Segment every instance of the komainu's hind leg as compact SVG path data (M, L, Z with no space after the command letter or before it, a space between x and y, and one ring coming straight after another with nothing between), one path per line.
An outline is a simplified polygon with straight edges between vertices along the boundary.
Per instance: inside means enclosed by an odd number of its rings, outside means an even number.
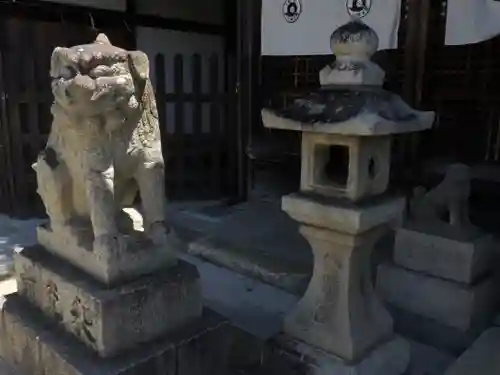
M157 244L165 243L167 239L167 233L165 225L165 208L160 202L164 201L165 192L164 185L164 164L161 155L157 158L153 158L147 161L140 163L136 172L135 178L139 187L140 194L144 219L144 223L145 231L153 242Z

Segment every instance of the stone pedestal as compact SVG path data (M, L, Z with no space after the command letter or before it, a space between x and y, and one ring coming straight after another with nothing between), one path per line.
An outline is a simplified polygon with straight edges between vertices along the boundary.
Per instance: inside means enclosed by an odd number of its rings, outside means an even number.
M404 200L397 198L378 198L364 204L353 204L337 198L324 199L304 194L294 194L283 198L283 210L302 224L299 232L309 241L314 254L314 266L313 275L306 293L292 312L284 319L284 333L303 342L307 348L314 348L334 356L338 369L360 363L374 355L378 357L385 350L380 346L393 340L392 319L374 293L370 273L370 255L375 243L387 229L387 225L400 217L404 206ZM399 372L390 372L393 367L387 366L384 374L401 374L406 366L394 366Z
M131 228L122 234L125 241L123 248L113 247L102 248L97 251L93 248L94 237L90 223L84 223L52 231L49 224L42 225L37 228L37 241L50 252L62 258L91 275L102 283L113 285L144 275L175 264L177 260L175 250L170 244L156 245L148 240L144 232Z
M224 374L229 331L227 321L209 310L203 310L200 280L196 267L180 260L177 265L110 288L39 246L35 246L24 250L14 258L19 292L7 298L2 305L0 327L0 356L21 372L27 374L76 374L87 375L163 374L172 372L182 374Z
M472 284L493 270L494 237L476 229L464 230L457 230L445 225L437 223L432 224L409 222L403 227L398 229L395 237L394 258L395 263L410 270L466 284Z
M384 300L395 308L395 320L405 320L406 313L422 317L420 324L428 327L419 327L418 339L430 345L455 351L455 343L460 342L461 347L471 343L489 324L493 318L498 307L498 298L497 294L498 277L493 273L494 246L493 237L475 229L457 231L448 225L435 224L431 226L410 222L397 230L394 253L394 262L380 265L377 274L377 290ZM413 336L412 328L406 333ZM405 331L405 324L400 325Z
M485 327L495 314L497 305L497 280L490 276L473 285L461 284L423 274L410 271L400 267L388 264L382 264L378 270L378 289L386 301L397 307L434 320L444 325L458 329L465 332L476 327Z
M20 374L33 375L37 374L66 375L161 375L169 374L190 375L203 375L207 374L222 375L226 374L226 365L229 331L229 325L225 319L210 310L205 310L199 318L184 326L178 328L147 344L136 347L109 358L100 358L80 342L63 330L53 320L48 318L18 295L10 295L2 304L2 318L0 322L0 356L7 361Z
M21 372L27 374L75 374L88 375L162 374L173 372L181 374L223 374L225 370L226 352L229 331L226 320L209 310L203 310L200 280L196 267L180 260L177 265L110 288L39 246L35 246L24 250L14 258L19 293L8 297L2 306L0 328L0 356ZM179 370L172 370L176 365Z
M52 255L39 245L26 249L17 255L15 262L19 296L37 307L50 319L58 323L66 331L82 342L90 349L94 350L102 357L109 357L162 336L197 319L201 314L203 308L199 274L195 266L180 260L175 267L139 278L134 281L111 288L104 287L86 274L62 260Z

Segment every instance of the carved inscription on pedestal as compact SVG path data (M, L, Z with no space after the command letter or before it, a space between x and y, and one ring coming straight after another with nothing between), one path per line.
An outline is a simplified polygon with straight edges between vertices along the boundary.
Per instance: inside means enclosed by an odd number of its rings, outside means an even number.
M96 340L92 331L94 326L95 314L92 310L83 303L80 297L76 296L71 305L70 313L71 317L71 326L75 334L79 337L85 342L91 346L95 346Z
M57 322L60 322L64 319L58 310L58 305L60 298L57 284L50 279L45 286L45 298L47 302L46 308L48 313L55 318Z
M322 294L321 304L317 305L314 313L313 320L318 323L325 323L330 319L335 307L338 303L339 295L340 280L342 265L334 256L334 254L326 253L323 259L324 265L323 265L325 273L322 276L321 285L320 289Z

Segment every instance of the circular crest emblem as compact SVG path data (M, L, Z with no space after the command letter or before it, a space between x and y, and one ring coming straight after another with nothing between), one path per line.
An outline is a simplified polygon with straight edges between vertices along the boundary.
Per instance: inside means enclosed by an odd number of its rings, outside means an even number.
M372 4L372 0L346 0L346 5L348 13L352 16L354 16L360 18L365 17L370 11Z
M300 0L285 0L284 4L283 5L283 15L285 19L288 23L293 23L297 21L302 11L302 6Z

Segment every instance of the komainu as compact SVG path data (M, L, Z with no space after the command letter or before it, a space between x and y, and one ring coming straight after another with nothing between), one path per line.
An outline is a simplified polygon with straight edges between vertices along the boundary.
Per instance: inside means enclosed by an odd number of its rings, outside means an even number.
M470 168L462 164L453 164L448 167L442 182L427 192L421 187L415 188L414 196L411 202L410 209L411 217L418 221L430 223L435 222L444 222L456 228L466 229L472 226L469 217L470 175Z
M50 71L54 100L51 110L53 117L51 132L46 146L39 156L34 168L37 174L38 190L49 216L51 232L73 227L75 222L89 222L93 231L93 248L122 248L124 239L120 235L120 217L122 206L132 203L136 194L140 192L146 236L156 244L160 244L167 240L164 212L164 165L161 147L157 108L149 74L149 61L144 53L137 51L127 51L112 45L106 36L101 33L93 43L69 48L56 48L52 54Z

